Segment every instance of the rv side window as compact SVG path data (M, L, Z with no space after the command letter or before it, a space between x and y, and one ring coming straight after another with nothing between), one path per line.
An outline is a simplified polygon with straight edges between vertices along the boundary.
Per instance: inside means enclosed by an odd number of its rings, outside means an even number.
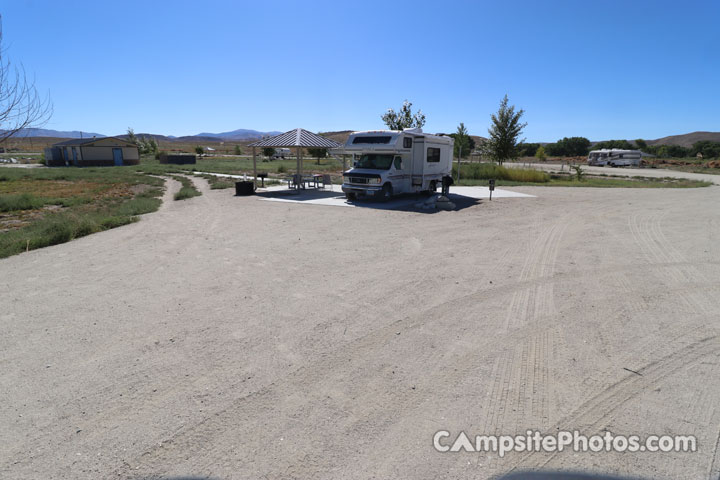
M353 139L353 144L387 144L391 141L391 136L358 136Z
M427 150L427 162L430 163L436 163L440 162L440 149L438 148L429 147Z
M404 137L403 142L403 148L411 148L412 146L412 138L410 137Z

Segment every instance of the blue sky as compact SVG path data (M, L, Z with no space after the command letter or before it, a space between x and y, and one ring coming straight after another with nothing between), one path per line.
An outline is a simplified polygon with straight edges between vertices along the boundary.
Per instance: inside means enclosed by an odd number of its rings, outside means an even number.
M380 2L175 1L99 1L1 0L5 56L24 65L41 91L51 93L55 114L45 128L120 134L130 125L135 131L179 135L244 128L285 131L299 126L313 131L382 128L381 113L407 99L427 115L426 132L451 132L463 121L472 134L486 135L490 115L507 92L512 103L525 110L527 141L554 141L564 136L584 136L594 140L614 138L653 138L699 130L720 131L720 1L616 1Z

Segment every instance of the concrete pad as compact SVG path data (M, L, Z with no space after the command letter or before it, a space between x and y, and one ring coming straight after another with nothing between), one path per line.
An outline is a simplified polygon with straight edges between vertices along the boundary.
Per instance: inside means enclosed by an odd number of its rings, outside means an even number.
M284 186L275 186L257 191L261 199L266 201L349 207L359 207L389 210L413 206L418 200L416 195L398 196L387 202L372 201L348 202L345 197L339 185L333 185L332 189L320 190L309 189L297 191L292 191ZM459 187L451 187L450 200L453 201L465 197L475 199L488 199L490 192L488 187L474 186L463 186ZM535 196L507 190L496 189L493 193L493 198L533 198Z

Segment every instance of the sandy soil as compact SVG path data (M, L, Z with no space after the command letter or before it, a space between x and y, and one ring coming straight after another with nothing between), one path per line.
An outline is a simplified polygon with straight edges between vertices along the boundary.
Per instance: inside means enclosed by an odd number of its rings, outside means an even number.
M720 473L720 323L720 188L665 189L512 188L538 197L497 199L455 212L423 213L268 202L233 196L230 190L210 191L202 179L203 196L167 204L138 223L0 261L0 366L0 477L18 479L53 478L150 478L181 476L224 478L486 478L516 469L580 470L656 478L717 478ZM536 428L546 432L577 429L588 436L607 429L618 434L697 434L698 453L608 453L514 454L436 453L431 444L437 430L475 434L513 434Z

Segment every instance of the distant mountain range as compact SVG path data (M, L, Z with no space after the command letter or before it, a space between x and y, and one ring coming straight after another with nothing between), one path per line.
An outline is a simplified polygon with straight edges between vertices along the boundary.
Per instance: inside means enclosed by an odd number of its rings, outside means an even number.
M283 132L274 131L270 132L264 132L248 129L240 129L232 131L219 133L201 133L196 135L177 137L146 133L135 133L140 137L145 136L168 142L207 141L213 142L224 141L244 141L262 138L269 135L276 135ZM74 139L79 138L105 137L106 135L91 132L77 131L61 131L49 129L27 128L19 131L15 136L20 138L35 137L46 137ZM127 137L126 134L115 135L121 138Z
M261 138L267 136L273 136L284 132L275 131L267 132L260 132L255 130L243 129L238 129L233 131L218 133L200 133L194 136L199 137L207 137L232 141L232 140L239 141Z
M196 142L201 143L206 142L211 143L225 141L244 142L282 133L277 131L264 132L248 129L239 129L231 131L218 133L203 132L196 135L177 137L146 133L135 133L139 137L151 137L157 140L169 143L174 142ZM704 140L720 142L720 132L703 132L699 131L680 135L668 136L653 140L645 139L649 145L679 145L690 148L695 142ZM28 128L20 131L16 136L23 138L31 137L76 138L82 138L103 137L107 135L97 133L80 131L60 131L48 129ZM352 130L325 132L320 134L343 144ZM477 144L483 137L472 136ZM121 138L126 138L126 134L116 135ZM635 139L627 138L631 142ZM598 142L593 140L593 144Z
M79 131L60 131L48 129L32 128L27 128L21 130L14 135L21 138L30 137L44 137L67 138L71 139L78 138L104 137L107 136L98 133Z

